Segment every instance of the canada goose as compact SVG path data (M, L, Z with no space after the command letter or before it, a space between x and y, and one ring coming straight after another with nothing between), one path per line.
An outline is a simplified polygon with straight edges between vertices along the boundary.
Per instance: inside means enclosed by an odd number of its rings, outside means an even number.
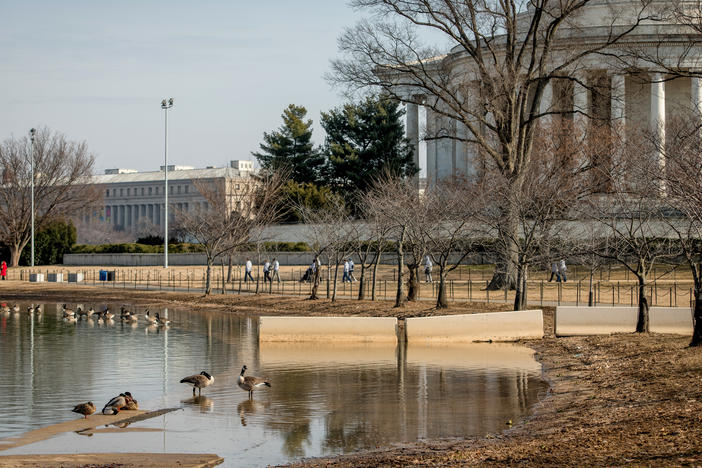
M126 320L130 319L133 314L127 309L123 306L120 309L120 319L122 320Z
M121 394L113 398L109 401L105 405L102 410L102 413L106 415L111 415L118 414L120 410L124 408L127 404L126 394L122 393Z
M0 306L0 310L3 314L8 315L10 314L10 307L5 304L3 304L1 308Z
M32 316L34 313L34 308L30 306L28 306L27 309L27 315Z
M244 377L244 374L247 369L247 365L244 365L238 378L237 383L240 388L245 391L249 391L249 398L252 398L254 390L264 386L271 387L271 383L266 380L261 378L249 376Z
M180 383L185 383L193 386L193 396L195 393L196 387L199 391L199 394L201 394L201 389L210 385L214 383L214 377L213 377L205 371L203 371L199 374L197 374L186 377L181 380Z
M146 310L145 319L148 324L152 324L156 322L156 318L155 316L151 316L149 311L148 309Z
M81 307L77 307L76 312L79 318L87 317L88 315L88 311L83 310Z
M69 317L65 317L64 320L67 323L73 324L77 323L77 318L74 316L67 316Z
M63 304L62 309L63 316L64 318L71 317L75 316L75 311L71 309L67 309L66 306L66 304Z
M170 324L170 320L169 320L166 318L161 318L158 312L155 314L156 318L156 323L161 326L167 326Z
M90 402L80 404L75 406L72 410L72 412L84 415L84 418L87 419L87 416L91 415L96 412L96 408L92 401L88 401Z
M43 312L42 307L41 305L38 305L34 307L34 312L38 314L41 314Z
M20 310L20 306L18 304L14 304L12 308L12 311L16 313L18 313Z

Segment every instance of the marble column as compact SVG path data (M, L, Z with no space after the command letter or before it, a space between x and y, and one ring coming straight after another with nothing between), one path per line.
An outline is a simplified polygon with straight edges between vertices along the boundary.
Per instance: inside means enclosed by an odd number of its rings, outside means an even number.
M419 162L419 105L412 103L406 103L406 134L411 146L413 150L413 161L417 169L420 167ZM419 172L413 178L413 184L417 190L419 187Z
M545 114L546 112L553 111L553 82L549 81L544 87L539 110L541 114ZM553 118L552 114L542 117L540 120L543 125L551 125Z
M702 141L702 78L696 77L691 77L691 95L693 115L696 119L699 127L698 131L698 135Z
M665 171L665 142L666 136L665 129L666 123L665 106L666 102L665 89L665 75L661 73L653 73L651 76L651 88L650 92L651 98L651 113L650 126L658 147L654 149L654 156L661 171ZM661 191L665 192L665 187L661 187Z
M430 139L426 139L427 163L427 188L434 186L436 182L436 155L437 140L435 139L436 133L436 118L434 112L428 108L426 110L426 137Z
M626 125L626 84L625 75L619 74L611 76L611 127L621 129L622 133L622 138L625 137L624 129Z

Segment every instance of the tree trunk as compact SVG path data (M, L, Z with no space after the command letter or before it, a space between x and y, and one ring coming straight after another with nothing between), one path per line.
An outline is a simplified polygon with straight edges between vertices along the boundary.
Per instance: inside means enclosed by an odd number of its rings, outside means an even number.
M208 257L207 259L206 274L205 295L210 295L211 293L211 272L213 263L212 259Z
M367 268L365 262L361 261L361 272L359 282L358 296L358 300L364 300L365 298L365 287L364 283L365 279L365 272Z
M326 294L327 299L331 298L330 297L331 277L331 259L328 255L327 260L328 266L327 273Z
M588 304L589 308L594 306L594 300L593 283L594 271L592 268L590 271L589 285Z
M695 294L694 307L693 320L694 326L692 339L690 343L691 347L702 345L702 279L698 279L695 283Z
M517 279L516 265L518 264L518 247L515 243L514 239L519 239L519 229L518 216L516 210L512 206L509 199L506 204L499 228L500 232L499 236L502 241L502 247L498 253L501 256L497 259L495 270L487 289L491 290L512 289L516 289ZM512 191L516 193L521 183L518 179L511 182L512 186Z
M404 257L404 253L403 246L405 233L403 228L400 238L397 243L397 258L398 262L397 269L397 286L396 301L394 307L403 307L405 304L405 299L403 279Z
M376 300L376 292L377 276L377 272L379 264L380 258L380 253L378 253L375 259L374 258L372 277L371 300L374 301Z
M407 300L413 302L418 300L419 292L419 282L417 278L417 273L419 269L419 264L407 264L408 272L408 289Z
M527 305L527 265L519 265L517 272L518 273L517 280L517 286L515 295L514 306L514 310L517 311L525 310Z
M336 262L335 264L333 280L333 287L332 291L331 302L335 302L336 299L337 285L338 276L339 262Z
M227 280L226 278L227 283L231 283L232 281L233 264L232 263L232 256L230 253L228 256L228 261Z
M439 265L439 281L436 308L441 309L448 308L448 303L446 295L446 283L445 279L446 275L444 268L440 263Z
M24 241L26 242L13 243L9 245L10 253L10 267L15 267L19 266L20 257L23 250L26 246L29 241Z
M638 286L639 290L639 306L636 330L637 333L649 333L649 305L647 300L645 296L645 291L646 283L643 277L639 276L638 280L639 280Z

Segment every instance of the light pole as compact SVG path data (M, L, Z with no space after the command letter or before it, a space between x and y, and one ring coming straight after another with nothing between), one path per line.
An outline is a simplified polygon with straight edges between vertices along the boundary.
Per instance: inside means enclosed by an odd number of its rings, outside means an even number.
M169 222L168 213L168 116L168 111L173 105L174 99L172 98L167 99L169 100L163 99L161 103L161 107L165 113L165 162L164 169L165 191L164 189L165 197L165 202L164 206L165 210L164 223L164 268L168 269L168 220Z
M30 164L31 170L31 242L31 267L35 267L35 217L34 194L34 170L35 148L35 136L36 132L35 128L30 128L31 150Z

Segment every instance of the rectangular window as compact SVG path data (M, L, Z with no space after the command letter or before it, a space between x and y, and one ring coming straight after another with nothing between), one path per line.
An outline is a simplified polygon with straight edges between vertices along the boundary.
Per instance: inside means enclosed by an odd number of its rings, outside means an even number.
M188 194L189 190L189 186L187 184L184 189L185 194Z
M156 187L155 190L155 194L158 195L159 193L159 187Z
M109 189L107 189L106 192L106 197L109 197Z
M173 193L173 186L169 186L169 195L172 195Z
M151 195L152 195L152 187L149 187L148 190L148 194Z
M145 194L145 189L143 186L141 189L141 196L144 196Z
M177 186L177 193L180 194L181 194L181 186L179 186L181 185Z
M129 188L127 188L127 196L130 196L130 193L131 189Z
M123 193L123 188L120 188L120 196L124 196L123 195L124 191Z

